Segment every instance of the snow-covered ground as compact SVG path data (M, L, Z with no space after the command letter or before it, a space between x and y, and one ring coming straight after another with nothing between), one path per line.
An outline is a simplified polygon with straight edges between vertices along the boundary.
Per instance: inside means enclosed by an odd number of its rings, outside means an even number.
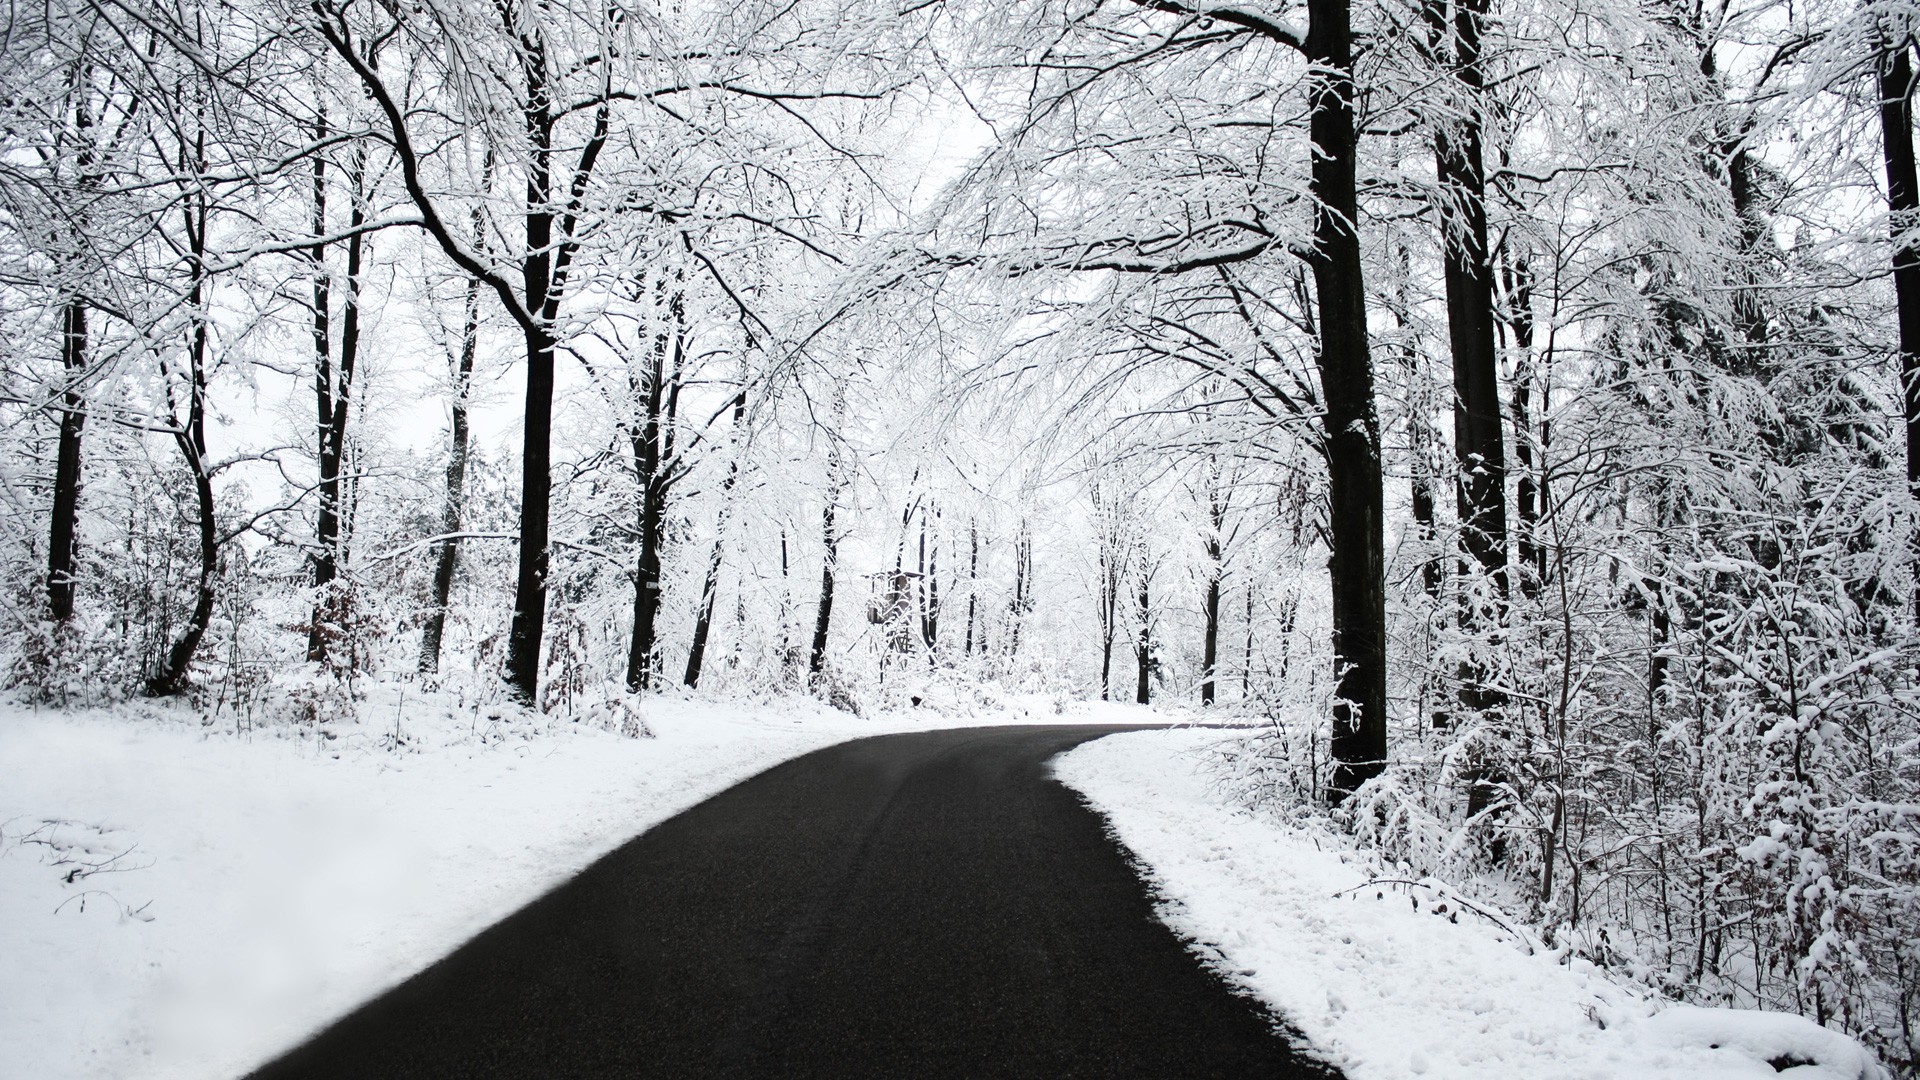
M1131 708L1017 701L983 713L914 711L864 720L798 701L750 707L670 698L647 703L648 739L414 697L388 686L358 724L333 725L334 738L288 724L241 734L176 711L120 709L71 714L0 705L0 1077L39 1080L235 1076L427 964L648 826L777 762L848 738L946 725L1159 719ZM1337 837L1230 806L1202 770L1202 751L1231 732L1189 729L1102 738L1061 757L1056 772L1100 808L1155 881L1167 920L1234 981L1271 1005L1353 1079L1679 1077L1718 1080L1780 1076L1768 1062L1813 1062L1785 1074L1815 1080L1876 1076L1875 1067L1850 1041L1798 1018L1667 1008L1578 961L1564 966L1497 912L1478 910L1440 885L1369 884L1384 874Z
M1117 735L1083 745L1055 760L1056 775L1094 804L1140 862L1158 892L1162 917L1226 976L1285 1017L1319 1053L1355 1080L1587 1080L1682 1078L1686 1080L1876 1080L1881 1068L1854 1041L1797 1016L1676 1006L1667 1008L1577 959L1566 965L1499 912L1465 901L1438 882L1388 884L1399 875L1375 866L1335 835L1233 806L1209 780L1202 760L1208 746L1235 733L1182 729Z
M332 725L332 737L285 724L244 734L181 712L124 708L71 714L0 705L0 1076L30 1080L233 1076L254 1066L421 967L659 820L783 760L842 740L892 731L973 724L1137 719L1134 713L1014 701L986 714L913 712L864 720L803 702L753 707L659 698L644 707L652 738L629 738L584 726L467 708L384 685L360 708L361 723Z

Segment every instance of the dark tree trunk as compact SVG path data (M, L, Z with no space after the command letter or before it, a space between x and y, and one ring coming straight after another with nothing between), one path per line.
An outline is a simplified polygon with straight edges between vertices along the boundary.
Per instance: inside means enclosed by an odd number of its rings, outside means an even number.
M1456 121L1435 128L1434 140L1441 201L1436 214L1441 226L1455 401L1455 454L1459 477L1457 495L1461 547L1494 587L1496 606L1507 598L1507 527L1505 505L1505 458L1495 342L1493 278L1487 232L1482 134L1478 113L1483 93L1479 38L1487 0L1455 0L1450 27L1444 2L1429 0L1425 11L1437 56L1452 69L1461 101ZM1464 693L1487 700L1473 708L1498 707L1497 694L1475 678ZM1477 613L1468 610L1465 617L1477 621Z
M537 704L550 556L549 543L551 477L550 450L555 348L551 319L535 317L523 326L527 370L524 400L521 525L514 607L508 641L507 677L515 697L526 706ZM528 312L546 315L550 299L557 305L558 295L553 289L553 233L551 151L554 127L543 53L522 58L528 75L525 119L530 148L525 197L525 254L522 270L522 293Z
M330 284L329 270L326 264L327 243L317 239L307 253L311 264L311 332L314 354L314 382L316 395L315 450L319 476L318 503L315 528L316 549L310 558L313 584L316 588L316 605L310 616L307 656L310 661L322 661L327 654L323 627L325 603L324 590L335 574L331 546L320 538L331 530L336 519L337 481L331 482L327 462L328 434L333 412L331 402L333 377ZM327 233L325 155L317 152L312 158L312 234L318 239ZM328 139L329 127L324 110L313 128L316 144Z
M969 525L969 539L970 547L968 577L967 616L964 650L967 656L972 656L975 646L975 631L979 551L977 523L970 518Z
M79 388L87 365L87 304L82 298L72 296L63 307L61 347L64 377L49 544L48 607L51 618L59 624L68 621L74 612L78 505L81 483L81 441L86 418L85 402Z
M464 485L468 460L470 435L467 403L475 350L475 305L477 291L470 285L468 317L458 364L452 412L449 458L445 473L445 504L443 509L442 530L446 537L437 550L432 588L431 610L423 631L419 671L430 674L438 671L452 584L458 564L459 541L456 535L463 528L464 508Z
M1279 682L1284 685L1290 670L1291 644L1296 624L1300 599L1299 590L1295 588L1289 590L1280 628L1281 652L1277 675Z
M523 446L521 529L514 604L506 668L511 691L522 704L531 705L537 701L549 558L550 445L555 343L546 328L537 326L524 329L527 368Z
M1203 643L1203 678L1201 688L1202 706L1211 706L1215 702L1218 673L1218 649L1221 618L1221 592L1225 569L1224 564L1229 491L1217 455L1208 458L1208 532L1205 540L1206 562L1206 587L1203 600L1204 616Z
M822 529L824 553L820 593L815 627L809 657L809 674L817 684L825 670L825 661L833 602L839 538L836 523L837 506L845 479L838 427L844 418L845 405L844 397L837 397L835 411L836 430L831 433L827 464L827 486L822 515Z
M62 387L54 487L50 511L47 590L48 612L54 623L65 624L74 613L78 546L78 514L82 468L81 453L87 406L81 389L88 363L88 304L84 296L69 295L62 307L61 354L64 383ZM78 188L89 193L96 191L104 176L91 139L95 124L87 93L77 82L72 121Z
M938 546L939 541L938 526L940 518L939 510L935 505L933 512L935 523L933 546L929 548L925 512L922 513L919 543L919 569L921 573L921 626L923 643L930 655L937 646L939 623Z
M1435 127L1434 140L1440 201L1435 211L1441 230L1450 345L1453 364L1456 497L1460 548L1494 592L1483 605L1466 586L1461 591L1462 630L1497 629L1504 621L1509 596L1504 441L1495 341L1493 277L1487 231L1482 131L1479 116L1484 88L1480 62L1481 25L1487 0L1454 0L1451 23L1443 0L1429 0L1425 7L1435 58L1452 70L1458 96L1457 118ZM1493 683L1484 660L1474 655L1460 664L1458 698L1463 709L1497 726L1507 697ZM1483 761L1468 765L1468 815L1474 816L1491 809L1501 785L1498 765Z
M1031 589L1032 559L1032 540L1027 523L1023 520L1017 537L1015 551L1015 587L1010 607L1008 655L1010 659L1017 656L1020 646L1023 623L1026 616L1032 609Z
M1101 700L1111 700L1112 655L1117 634L1120 578L1119 554L1104 542L1099 554L1101 581L1100 610L1102 643Z
M1766 245L1768 223L1761 207L1754 178L1754 165L1745 146L1746 130L1742 130L1732 141L1728 154L1728 184L1733 207L1740 224L1742 254L1750 260L1741 275L1746 286L1759 285L1760 267L1756 260ZM1734 312L1736 325L1748 347L1740 351L1746 356L1737 366L1742 374L1758 375L1764 367L1764 347L1770 335L1769 322L1759 288L1739 288L1734 294Z
M660 606L663 573L662 556L667 500L673 482L675 423L685 342L681 299L676 293L665 306L670 325L655 336L652 365L644 385L635 380L629 389L645 408L644 420L631 436L637 483L641 498L637 523L640 538L631 639L626 674L627 690L637 691L651 687L654 667L657 617Z
M1149 704L1152 655L1150 589L1150 578L1143 569L1139 584L1137 599L1137 611L1139 627L1136 649L1137 673L1135 701L1139 704Z
M338 576L342 533L342 474L351 394L360 337L359 289L366 238L356 231L347 239L347 262L337 369L330 361L328 291L323 244L315 244L314 319L318 478L313 581L319 596L309 634L308 658L314 662L327 660L329 637L340 615L338 600L329 593ZM349 229L357 229L365 223L364 174L364 146L356 148L350 179ZM314 225L317 236L325 233L323 166L317 155L314 166L315 216Z
M743 388L734 398L732 416L734 453L722 482L720 492L721 505L717 516L715 538L711 548L703 582L701 598L683 682L687 687L697 687L701 673L715 608L719 576L722 568L724 538L731 507L731 498L739 473L739 441L746 408L746 392Z
M1411 274L1410 257L1405 247L1399 245L1394 270L1392 313L1401 337L1399 352L1408 385L1409 495L1416 537L1420 545L1420 572L1423 588L1430 600L1439 598L1442 586L1444 562L1438 554L1433 483L1435 471L1434 448L1438 439L1432 425L1432 399L1426 368L1410 318L1407 286Z
M1517 581L1523 596L1535 600L1540 594L1546 575L1546 549L1539 536L1544 507L1537 477L1532 395L1536 374L1533 357L1534 327L1532 308L1532 271L1524 254L1514 254L1506 271L1508 322L1514 349L1513 417L1518 525L1516 545L1520 565Z
M200 562L193 610L180 637L173 642L160 667L148 681L148 692L156 696L174 694L185 688L194 657L212 619L219 559L219 543L216 530L216 510L205 433L209 336L205 307L206 295L204 271L209 211L204 197L200 197L186 215L186 235L193 277L187 303L194 317L188 346L187 419L173 434L194 483Z
M1423 589L1429 598L1438 598L1443 583L1444 561L1434 549L1437 536L1431 448L1434 436L1424 417L1416 414L1410 423L1410 439L1412 443L1410 487L1411 510L1417 536L1422 545L1423 559L1420 570Z
M1251 677L1253 665L1255 634L1255 596L1253 584L1249 581L1246 594L1246 630L1242 674L1242 700L1251 700Z
M1913 70L1909 43L1903 39L1885 50L1878 65L1880 112L1887 180L1891 230L1894 240L1893 270L1899 331L1900 375L1904 389L1904 418L1907 442L1907 471L1910 493L1920 498L1920 244L1914 243L1915 230L1920 228L1920 182L1917 182L1912 119ZM1915 607L1920 615L1920 539L1915 540ZM1920 527L1913 534L1920 538Z
M1747 347L1734 347L1727 370L1749 377L1760 375L1765 365L1764 346L1769 334L1766 310L1758 289L1760 268L1757 259L1765 247L1768 227L1755 181L1755 167L1745 144L1753 125L1752 119L1738 120L1728 116L1729 129L1719 148L1726 158L1728 192L1739 231L1739 247L1744 263L1736 270L1737 279L1733 299L1734 322ZM1715 44L1700 19L1698 8L1689 17L1689 28L1700 42L1700 73L1718 85Z
M1205 600L1205 625L1203 651L1204 676L1201 688L1201 700L1204 707L1214 705L1221 608L1221 578L1216 568L1207 581ZM1217 549L1219 544L1215 543L1209 546ZM1216 550L1214 555L1217 560L1218 554Z
M1366 295L1357 234L1356 143L1353 106L1352 49L1349 0L1309 0L1310 29L1304 51L1314 71L1310 93L1310 134L1314 149L1310 187L1316 206L1312 268L1318 300L1318 361L1325 401L1324 444L1329 476L1329 527L1335 691L1331 755L1335 763L1328 796L1337 803L1382 771L1386 757L1386 663L1382 467L1365 306Z
M1670 659L1668 653L1671 642L1671 620L1665 590L1656 583L1650 591L1649 601L1650 649L1648 672L1648 690L1650 706L1657 701L1668 681Z
M797 654L792 647L792 596L790 555L786 529L782 526L780 533L781 602L780 625L780 641L779 654L783 673L797 669Z
M464 488L469 452L470 430L468 411L477 346L480 282L476 277L467 278L460 350L454 365L449 458L445 474L446 496L441 529L446 538L437 549L430 610L423 632L418 670L429 675L438 671L453 579L457 568L459 549L458 534L464 526ZM471 217L472 233L476 250L484 243L485 234L483 213L477 206ZM490 182L493 169L493 154L488 148L482 174Z

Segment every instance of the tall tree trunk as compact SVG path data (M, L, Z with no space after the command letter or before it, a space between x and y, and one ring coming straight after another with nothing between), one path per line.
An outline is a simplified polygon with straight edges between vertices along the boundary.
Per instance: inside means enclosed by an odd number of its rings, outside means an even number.
M935 522L933 546L929 549L926 512L922 511L919 544L920 550L919 569L921 573L921 627L923 643L930 655L937 646L939 617L938 556L940 513L936 504L932 509Z
M1206 563L1206 585L1203 601L1203 679L1201 687L1202 706L1211 706L1215 701L1218 672L1218 649L1221 618L1221 591L1225 570L1224 565L1227 514L1230 492L1217 455L1209 455L1207 481L1209 530L1205 539Z
M546 327L536 326L524 329L527 370L525 397L520 544L506 669L512 694L524 705L533 705L537 700L549 557L550 444L555 342Z
M1421 583L1430 601L1438 598L1441 592L1444 562L1436 550L1435 500L1433 487L1435 471L1434 448L1438 439L1432 425L1432 397L1426 368L1410 315L1409 280L1411 276L1410 254L1404 245L1396 244L1392 270L1390 315L1394 318L1399 339L1397 351L1408 387L1407 416L1409 450L1409 497L1416 538L1419 542Z
M1255 631L1255 596L1253 583L1249 581L1246 592L1246 631L1243 658L1242 679L1242 700L1251 700L1251 677L1253 666Z
M1507 527L1505 505L1505 457L1495 341L1493 278L1488 240L1480 108L1484 91L1481 64L1481 25L1486 13L1486 0L1454 0L1450 23L1443 0L1428 0L1425 10L1436 56L1451 68L1461 101L1456 120L1436 127L1434 141L1441 202L1435 211L1441 228L1455 399L1455 455L1459 476L1457 494L1461 546L1494 588L1496 609L1507 597ZM1468 691L1474 698L1490 698L1480 708L1496 707L1498 694L1476 678Z
M1119 597L1119 556L1103 538L1099 556L1100 588L1100 611L1102 646L1101 681L1101 700L1111 700L1111 684L1112 658L1117 632Z
M459 556L458 534L464 526L464 489L469 453L470 429L468 412L477 347L480 289L480 279L469 275L466 282L459 353L454 364L449 457L445 475L445 501L441 529L446 538L437 549L430 610L423 632L418 668L421 673L429 674L438 672L451 591ZM474 248L482 251L485 239L485 222L482 209L476 205L470 219ZM492 147L486 149L483 166L483 189L490 188L494 162Z
M438 547L432 586L431 609L423 631L419 671L430 674L438 671L452 584L458 562L459 542L457 535L463 527L464 509L464 487L468 460L470 435L468 406L477 335L477 283L469 281L466 314L452 400L449 458L445 473L445 498L441 529L446 538Z
M159 697L183 690L195 655L212 619L219 559L215 504L205 432L209 335L206 309L205 260L209 211L205 195L196 197L186 214L186 236L192 276L188 305L193 321L188 346L187 417L173 433L194 484L200 561L193 609L183 633L174 641L160 667L148 681L148 692ZM204 167L203 147L198 159Z
M1740 226L1742 254L1750 261L1742 271L1743 285L1759 286L1760 269L1753 261L1766 246L1769 227L1756 190L1755 167L1745 143L1750 121L1730 142L1728 153L1728 180L1730 197ZM1769 320L1758 287L1739 288L1733 296L1735 321L1748 347L1736 352L1746 357L1737 367L1742 374L1758 375L1765 366L1764 348L1770 335Z
M967 656L972 656L975 646L975 634L979 547L977 522L970 518L969 523L969 551L967 615L964 651Z
M314 245L314 319L318 478L313 581L319 598L309 632L308 659L316 662L328 659L328 643L340 616L339 601L331 589L338 576L343 522L342 474L352 388L360 337L359 289L366 238L356 231L347 239L347 263L337 366L330 362L329 347L330 318L324 243ZM361 143L355 149L349 177L349 227L356 230L365 223L364 168L366 149ZM322 161L317 154L314 162L315 234L325 234L325 199Z
M81 390L88 363L88 302L76 292L68 296L62 307L60 348L64 383L62 387L54 487L50 512L47 589L48 612L54 623L65 624L74 613L78 533L78 511L82 471L81 452L87 405ZM89 101L83 64L74 71L72 124L77 187L88 194L96 191L105 176L92 139L95 123Z
M1535 329L1532 308L1532 270L1524 253L1513 253L1505 269L1508 321L1515 357L1512 396L1515 466L1517 472L1516 503L1518 522L1516 545L1520 565L1517 581L1522 594L1529 599L1538 599L1546 574L1546 549L1539 536L1543 506L1535 456L1533 387L1537 377L1533 354Z
M1216 541L1209 546L1214 549L1211 553L1216 560L1215 569L1209 574L1204 602L1205 618L1203 657L1204 676L1201 688L1201 700L1204 707L1214 705L1217 670L1218 642L1221 618L1221 576L1217 569L1218 545Z
M798 668L798 655L792 644L792 604L791 567L787 531L783 524L780 534L781 608L780 617L780 637L779 654L783 677Z
M1719 89L1715 40L1703 22L1701 8L1696 6L1685 14L1690 33L1700 42L1700 74L1713 83L1727 112L1724 121L1727 127L1719 148L1726 158L1728 192L1739 231L1739 249L1744 261L1737 271L1733 302L1734 323L1747 347L1733 347L1727 367L1734 373L1750 377L1761 375L1765 366L1765 346L1769 333L1768 320L1759 289L1761 271L1756 261L1766 245L1769 228L1757 188L1754 163L1745 144L1754 126L1752 116L1737 117Z
M1877 68L1891 232L1894 240L1893 270L1899 331L1900 375L1904 389L1904 417L1907 441L1907 472L1910 496L1920 500L1920 246L1914 238L1920 234L1920 182L1916 178L1912 109L1914 75L1908 38L1884 46ZM1916 616L1920 619L1920 525L1912 529Z
M702 588L701 599L683 681L687 687L697 687L701 673L716 602L718 581L722 567L724 538L731 510L731 498L739 473L740 442L745 413L747 396L744 387L736 395L733 403L732 426L733 455L729 461L727 472L721 483L720 494L721 505L717 515L714 541L711 547Z
M1433 432L1424 412L1424 403L1416 403L1416 411L1410 418L1410 491L1411 511L1423 558L1420 570L1422 586L1431 601L1440 595L1444 574L1444 561L1434 547L1438 533L1435 518L1436 503L1433 488ZM1417 350L1409 349L1412 364L1417 365Z
M1450 22L1444 0L1428 0L1425 10L1436 60L1451 69L1458 97L1454 118L1435 127L1434 142L1441 203L1435 208L1441 231L1450 346L1453 364L1456 497L1460 547L1494 593L1484 605L1462 581L1460 617L1463 631L1497 630L1504 621L1509 596L1504 443L1495 341L1493 277L1487 231L1481 113L1484 91L1481 64L1481 26L1487 0L1453 0ZM1460 663L1458 699L1463 709L1498 728L1506 695L1494 684L1485 660L1476 655ZM1466 769L1469 786L1468 814L1473 817L1490 809L1501 786L1500 766L1480 760Z
M1329 474L1329 528L1335 682L1332 748L1335 763L1328 798L1337 804L1384 768L1386 756L1386 663L1382 464L1365 308L1366 296L1356 225L1358 220L1352 43L1349 0L1309 0L1310 29L1303 49L1312 68L1309 129L1313 148L1310 189L1316 205L1312 267L1319 310L1318 362L1325 402L1323 447Z
M78 503L81 484L81 445L86 413L80 386L86 370L88 337L86 300L71 296L63 307L61 349L65 384L63 388L51 520L47 587L49 614L56 623L66 623L74 612Z
M1032 539L1028 524L1023 518L1017 537L1015 551L1015 586L1009 613L1009 638L1007 654L1010 660L1019 654L1024 618L1032 609L1031 591L1032 555L1031 549Z
M817 685L825 671L825 661L833 602L839 540L836 521L837 506L845 482L843 452L839 440L846 407L843 390L836 393L834 413L835 427L830 436L827 464L827 484L822 515L822 529L824 553L821 583L815 627L809 657L809 675Z
M638 519L640 542L631 637L626 676L627 690L637 691L651 687L655 656L656 624L661 601L663 536L667 497L673 481L675 422L685 341L681 298L676 292L663 307L667 323L655 337L652 366L643 387L636 381L629 387L646 411L642 425L631 434L638 489L641 495Z
M1150 576L1143 566L1137 597L1137 612L1139 627L1136 649L1137 673L1135 702L1146 706L1150 701L1150 683L1152 658L1151 623Z
M336 513L338 491L327 465L328 434L332 416L333 379L330 274L327 264L327 207L326 162L324 153L314 153L311 163L312 233L317 241L308 249L311 275L311 331L314 359L313 375L316 398L315 449L319 480L315 533L316 548L310 559L316 602L310 616L307 655L310 661L325 660L326 646L324 629L325 589L335 574L331 545L320 538L332 530ZM315 144L323 144L329 138L329 126L324 107L314 127Z

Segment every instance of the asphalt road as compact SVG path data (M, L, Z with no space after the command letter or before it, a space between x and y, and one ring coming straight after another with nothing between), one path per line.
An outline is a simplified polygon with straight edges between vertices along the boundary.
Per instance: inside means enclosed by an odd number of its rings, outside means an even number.
M935 1078L940 1077L1335 1078L1339 1075L1295 1054L1264 1012L1202 968L1153 914L1149 897L1097 816L1047 774L1045 761L1065 749L1118 728L1052 726L955 730L873 737L819 751L777 767L653 828L423 972L254 1074L260 1080L414 1078Z

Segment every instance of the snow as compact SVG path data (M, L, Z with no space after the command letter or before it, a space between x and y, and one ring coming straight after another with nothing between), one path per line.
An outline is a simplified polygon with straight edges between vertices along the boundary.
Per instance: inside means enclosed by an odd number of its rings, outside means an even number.
M1271 1007L1318 1053L1356 1080L1669 1077L1691 1080L1881 1080L1881 1066L1853 1040L1797 1015L1663 1005L1579 959L1566 963L1528 934L1518 920L1459 896L1440 881L1415 881L1373 864L1344 839L1311 823L1239 808L1210 782L1203 759L1211 746L1238 733L1190 729L1121 734L1088 743L1055 759L1055 774L1103 814L1157 891L1161 917L1226 978Z
M44 1080L231 1076L243 1073L429 963L650 825L779 761L852 737L944 726L1033 722L1142 722L1165 718L1134 707L1009 698L991 709L913 710L860 719L800 701L731 706L698 699L649 698L642 714L654 738L626 738L588 726L459 707L385 687L355 724L237 730L178 711L120 708L69 714L0 705L0 1045L8 1048L0 1075ZM1182 728L1101 738L1057 759L1056 773L1104 813L1160 892L1163 917L1231 980L1270 1005L1351 1078L1676 1077L1712 1080L1791 1076L1799 1080L1879 1080L1880 1068L1853 1040L1796 1016L1661 1005L1579 960L1563 965L1510 918L1456 895L1441 881L1407 882L1308 822L1239 810L1208 780L1202 756L1231 732Z
M988 715L901 713L863 720L800 701L748 707L685 699L649 698L642 712L654 738L626 738L590 727L424 699L390 685L376 689L357 723L322 725L334 737L286 724L243 732L178 711L122 709L65 714L0 704L0 1075L41 1080L232 1076L261 1063L378 992L402 980L654 823L783 760L851 737L964 724L1141 719L1127 710L1084 710L1041 699L1013 699Z

